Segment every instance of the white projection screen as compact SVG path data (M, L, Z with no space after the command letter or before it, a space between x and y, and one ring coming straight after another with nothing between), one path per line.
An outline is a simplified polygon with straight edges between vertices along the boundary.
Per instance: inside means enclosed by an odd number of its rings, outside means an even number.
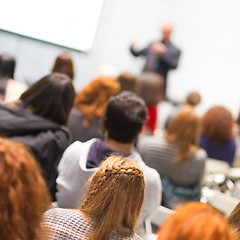
M37 0L8 0L1 2L0 29L9 32L46 42L79 51L86 52L90 51L93 45L104 1L105 0Z

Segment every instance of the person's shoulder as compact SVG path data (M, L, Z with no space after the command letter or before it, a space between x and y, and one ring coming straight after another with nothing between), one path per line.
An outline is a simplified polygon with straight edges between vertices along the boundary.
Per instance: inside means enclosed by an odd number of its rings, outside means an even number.
M204 149L200 148L196 151L195 156L197 159L202 161L206 161L207 157L207 153Z

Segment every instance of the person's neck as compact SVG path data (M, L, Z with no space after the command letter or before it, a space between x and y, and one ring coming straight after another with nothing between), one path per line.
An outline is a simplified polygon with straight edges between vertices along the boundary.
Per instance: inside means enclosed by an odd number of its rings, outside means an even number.
M107 136L104 140L104 144L108 147L119 152L124 154L125 155L130 155L132 152L133 146L134 148L134 143L121 143L114 140L108 137Z

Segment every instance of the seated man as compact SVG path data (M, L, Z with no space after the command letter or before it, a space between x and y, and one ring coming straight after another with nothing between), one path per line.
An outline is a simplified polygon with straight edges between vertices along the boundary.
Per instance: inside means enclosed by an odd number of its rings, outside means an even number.
M154 211L160 203L161 197L161 183L159 175L156 170L149 167L144 163L141 157L134 147L135 141L146 119L146 106L143 100L132 92L124 91L110 98L107 108L103 125L105 133L104 134L105 137L103 141L98 139L92 139L84 143L77 141L68 147L60 161L58 169L59 174L57 180L57 191L56 196L59 207L68 208L76 208L83 193L82 190L89 177L97 170L99 165L106 157L112 153L118 153L138 163L144 174L145 184L145 196L142 210L140 215L139 224Z

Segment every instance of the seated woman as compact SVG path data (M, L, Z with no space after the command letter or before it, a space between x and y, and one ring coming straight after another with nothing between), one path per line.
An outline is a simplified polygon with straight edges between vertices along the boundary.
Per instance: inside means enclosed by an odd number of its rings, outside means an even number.
M74 107L70 113L68 125L73 137L73 141L80 140L78 141L84 142L89 140L93 138L98 138L103 139L102 126L102 118L104 114L110 97L115 94L120 90L120 86L118 82L114 79L110 77L102 76L97 78L80 91L77 95L74 103Z
M64 151L70 143L70 138L66 127L63 126L67 123L69 113L72 107L75 95L71 79L63 74L57 73L53 73L44 77L28 88L20 97L19 102L9 105L0 105L0 135L6 137L10 138L25 144L31 148L35 157L40 164L43 170L43 174L52 193L53 199L55 191L56 166Z
M230 229L226 221L222 215L216 210L206 204L194 202L192 202L179 209L177 212L169 216L162 226L159 231L157 240L212 240L237 240L234 233Z
M186 201L200 200L201 192L201 185L203 178L206 157L206 152L202 149L198 148L197 142L200 120L193 108L189 106L185 106L175 115L169 124L167 131L166 137L162 138L153 136L140 136L137 147L146 164L158 171L161 177L163 186L163 196L162 205L173 209L176 205Z
M233 118L231 112L222 106L214 106L208 110L205 114L202 119L202 134L200 138L199 145L201 148L205 149L207 153L209 158L213 158L224 161L228 162L231 167L234 161L236 148L236 144L235 140L233 136L233 129L234 123Z
M3 240L38 240L37 236L40 229L40 224L43 214L50 206L50 199L45 182L41 175L36 161L30 153L22 144L5 139L0 138L0 191L1 195L0 200L0 239Z
M98 171L94 173L88 182L89 188L86 194L83 198L81 202L78 210L73 210L56 208L47 211L44 216L42 224L42 230L47 236L42 236L48 239L60 240L63 239L86 239L95 240L118 239L125 239L127 240L142 239L134 233L134 230L141 208L143 202L145 185L143 173L135 162L124 158L120 156L114 156L112 155L102 162Z

